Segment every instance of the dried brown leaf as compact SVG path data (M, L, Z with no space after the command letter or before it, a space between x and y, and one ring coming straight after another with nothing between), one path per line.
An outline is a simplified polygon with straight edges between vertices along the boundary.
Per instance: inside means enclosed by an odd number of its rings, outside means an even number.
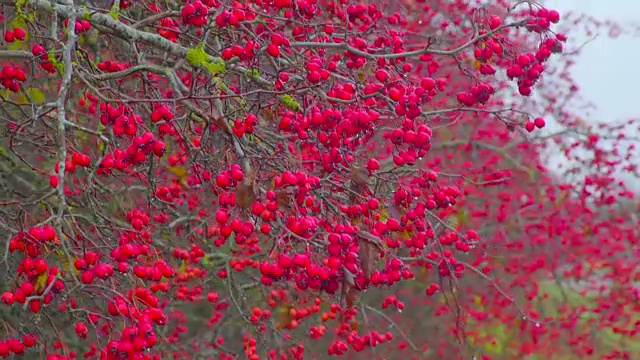
M256 199L256 195L255 188L253 183L249 183L242 181L244 182L239 183L236 189L235 194L237 203L241 208L246 209L250 208Z
M366 278L370 277L373 271L376 259L377 251L376 246L366 241L360 241L360 258L361 266L363 273Z
M241 208L246 209L250 208L255 201L257 197L257 192L255 184L255 172L250 172L243 181L238 184L235 194L237 203Z
M345 305L348 308L353 308L354 305L360 293L356 286L350 282L345 278L343 278L341 290L341 304Z
M368 180L369 176L365 168L361 166L355 165L354 164L351 168L351 181L359 188L363 188L368 184Z
M371 276L377 260L379 252L383 250L382 239L366 231L358 231L356 234L359 239L360 257L361 267L365 276L367 277Z
M357 236L364 241L373 245L381 251L384 251L384 242L380 237L373 234L367 231L361 230L360 230L356 232Z
M282 191L276 191L276 201L278 205L285 209L291 209L292 199L290 193L285 190L280 190Z

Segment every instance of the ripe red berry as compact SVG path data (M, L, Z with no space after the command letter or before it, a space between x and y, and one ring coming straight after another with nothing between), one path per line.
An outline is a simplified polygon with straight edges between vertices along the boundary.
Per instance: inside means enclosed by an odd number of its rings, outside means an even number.
M78 336L78 337L83 338L83 339L87 337L88 333L88 329L86 325L82 322L78 322L75 326L75 331Z
M372 172L377 170L380 169L380 165L378 161L375 159L369 159L367 162L366 167L368 171Z
M368 200L368 207L373 210L375 210L379 208L380 204L379 200L374 198Z
M270 44L267 48L267 53L273 57L278 57L280 54L280 47L274 44Z
M35 56L39 56L45 53L46 51L45 49L42 45L38 44L37 44L32 47L32 54Z
M489 19L489 26L491 30L494 30L498 28L502 24L502 20L499 16L495 15L491 15Z
M49 179L49 183L52 188L57 188L59 183L59 180L57 175L51 175Z
M13 31L9 30L7 30L4 35L4 38L5 42L9 43L13 43L15 40L14 34Z
M224 224L228 222L229 218L229 212L224 209L218 209L215 214L216 221L220 224Z
M15 295L12 293L8 291L6 292L4 292L0 297L0 301L4 303L4 304L11 305L14 303L15 299Z
M389 74L386 70L382 69L380 69L376 71L375 76L378 81L382 82L386 82L389 78Z
M525 124L525 128L528 132L532 132L535 128L535 124L532 122L528 122Z
M234 180L238 181L242 181L244 178L244 174L241 168L239 167L235 167L231 169L231 176Z
M26 35L25 31L21 28L15 28L13 31L14 38L20 41L22 41L25 39Z
M90 284L93 282L95 274L93 270L85 270L84 272L83 270L81 277L81 281L85 284Z
M429 77L425 77L424 79L423 77L420 84L423 89L427 91L430 91L434 89L436 85L436 81L433 78Z
M287 269L293 266L293 258L290 256L286 254L281 254L278 258L278 264L281 268L286 269Z
M560 14L555 10L550 10L547 14L547 19L552 23L558 23L560 19Z
M216 178L216 185L220 187L225 187L230 185L231 180L228 174L226 173L221 173L223 174L219 174Z

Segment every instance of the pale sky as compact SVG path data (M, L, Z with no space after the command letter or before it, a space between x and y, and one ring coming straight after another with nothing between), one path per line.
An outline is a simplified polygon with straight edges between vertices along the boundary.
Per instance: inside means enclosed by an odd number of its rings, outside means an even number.
M574 75L581 87L582 93L597 104L600 109L599 115L604 118L627 118L640 115L640 104L638 92L640 81L640 72L638 68L640 61L640 36L636 37L623 35L616 39L609 39L606 34L602 34L584 46L582 55L574 69ZM626 0L546 0L547 7L557 9L561 14L567 11L582 12L604 20L609 19L623 23L640 22L640 1ZM576 43L583 43L591 38L583 34L576 32L570 34L570 40Z
M584 119L587 120L603 122L622 121L634 118L640 119L640 32L612 39L605 33L600 34L595 38L579 31L579 27L573 27L576 31L568 32L569 38L568 48L574 48L590 40L584 47L572 71L573 76L580 88L582 96L594 103L598 108ZM585 13L602 20L612 20L629 28L634 28L633 22L640 25L640 1L626 0L544 0L547 8L556 9L562 14L568 12ZM640 193L640 181L629 176L619 175L630 187ZM637 160L640 162L640 152Z

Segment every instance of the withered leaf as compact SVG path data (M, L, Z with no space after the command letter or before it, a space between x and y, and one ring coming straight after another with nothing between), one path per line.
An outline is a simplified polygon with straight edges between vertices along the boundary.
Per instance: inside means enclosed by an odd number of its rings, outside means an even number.
M384 251L384 242L380 237L373 234L367 231L363 230L360 230L355 233L358 237L366 242L371 244L378 248L380 251Z
M376 261L378 257L379 251L383 251L382 239L366 231L359 231L355 233L359 239L360 257L361 267L365 276L368 277L372 274Z
M290 325L293 319L290 311L292 308L292 306L288 304L282 304L276 308L274 319L275 317L275 325L276 329L281 329L285 328Z
M236 199L237 204L243 209L247 209L252 206L257 197L257 190L255 186L255 172L250 172L243 181L239 183L235 191Z
M356 286L350 282L345 278L343 278L341 290L341 298L340 302L348 308L350 309L354 306L357 299L360 293Z
M360 241L360 258L361 266L363 273L367 278L371 276L375 264L377 252L375 246L370 243L365 241Z
M292 195L295 190L292 188L288 189L284 189L276 191L276 202L277 202L279 206L283 207L285 209L291 209L293 200L292 199Z
M235 194L237 203L241 208L246 209L250 208L256 199L256 195L255 188L253 182L248 182L244 181L239 183L236 189Z
M358 188L364 188L368 183L368 179L369 177L367 172L365 168L361 166L355 165L353 165L350 170L351 180Z

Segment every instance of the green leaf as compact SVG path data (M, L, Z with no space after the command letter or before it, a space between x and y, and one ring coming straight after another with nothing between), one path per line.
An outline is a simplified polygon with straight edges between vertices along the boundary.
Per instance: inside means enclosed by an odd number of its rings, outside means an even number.
M291 95L287 94L286 94L281 97L280 101L288 108L292 110L297 110L295 111L301 110L301 106Z
M252 79L259 78L260 76L260 71L257 69L248 69L245 74L248 78Z
M226 66L224 60L220 58L216 58L212 57L204 51L204 44L200 44L194 48L188 50L185 58L189 64L195 67L201 67L206 69L213 75L224 73Z
M8 49L11 50L24 50L28 48L28 47L25 42L16 40L12 43L8 45Z

